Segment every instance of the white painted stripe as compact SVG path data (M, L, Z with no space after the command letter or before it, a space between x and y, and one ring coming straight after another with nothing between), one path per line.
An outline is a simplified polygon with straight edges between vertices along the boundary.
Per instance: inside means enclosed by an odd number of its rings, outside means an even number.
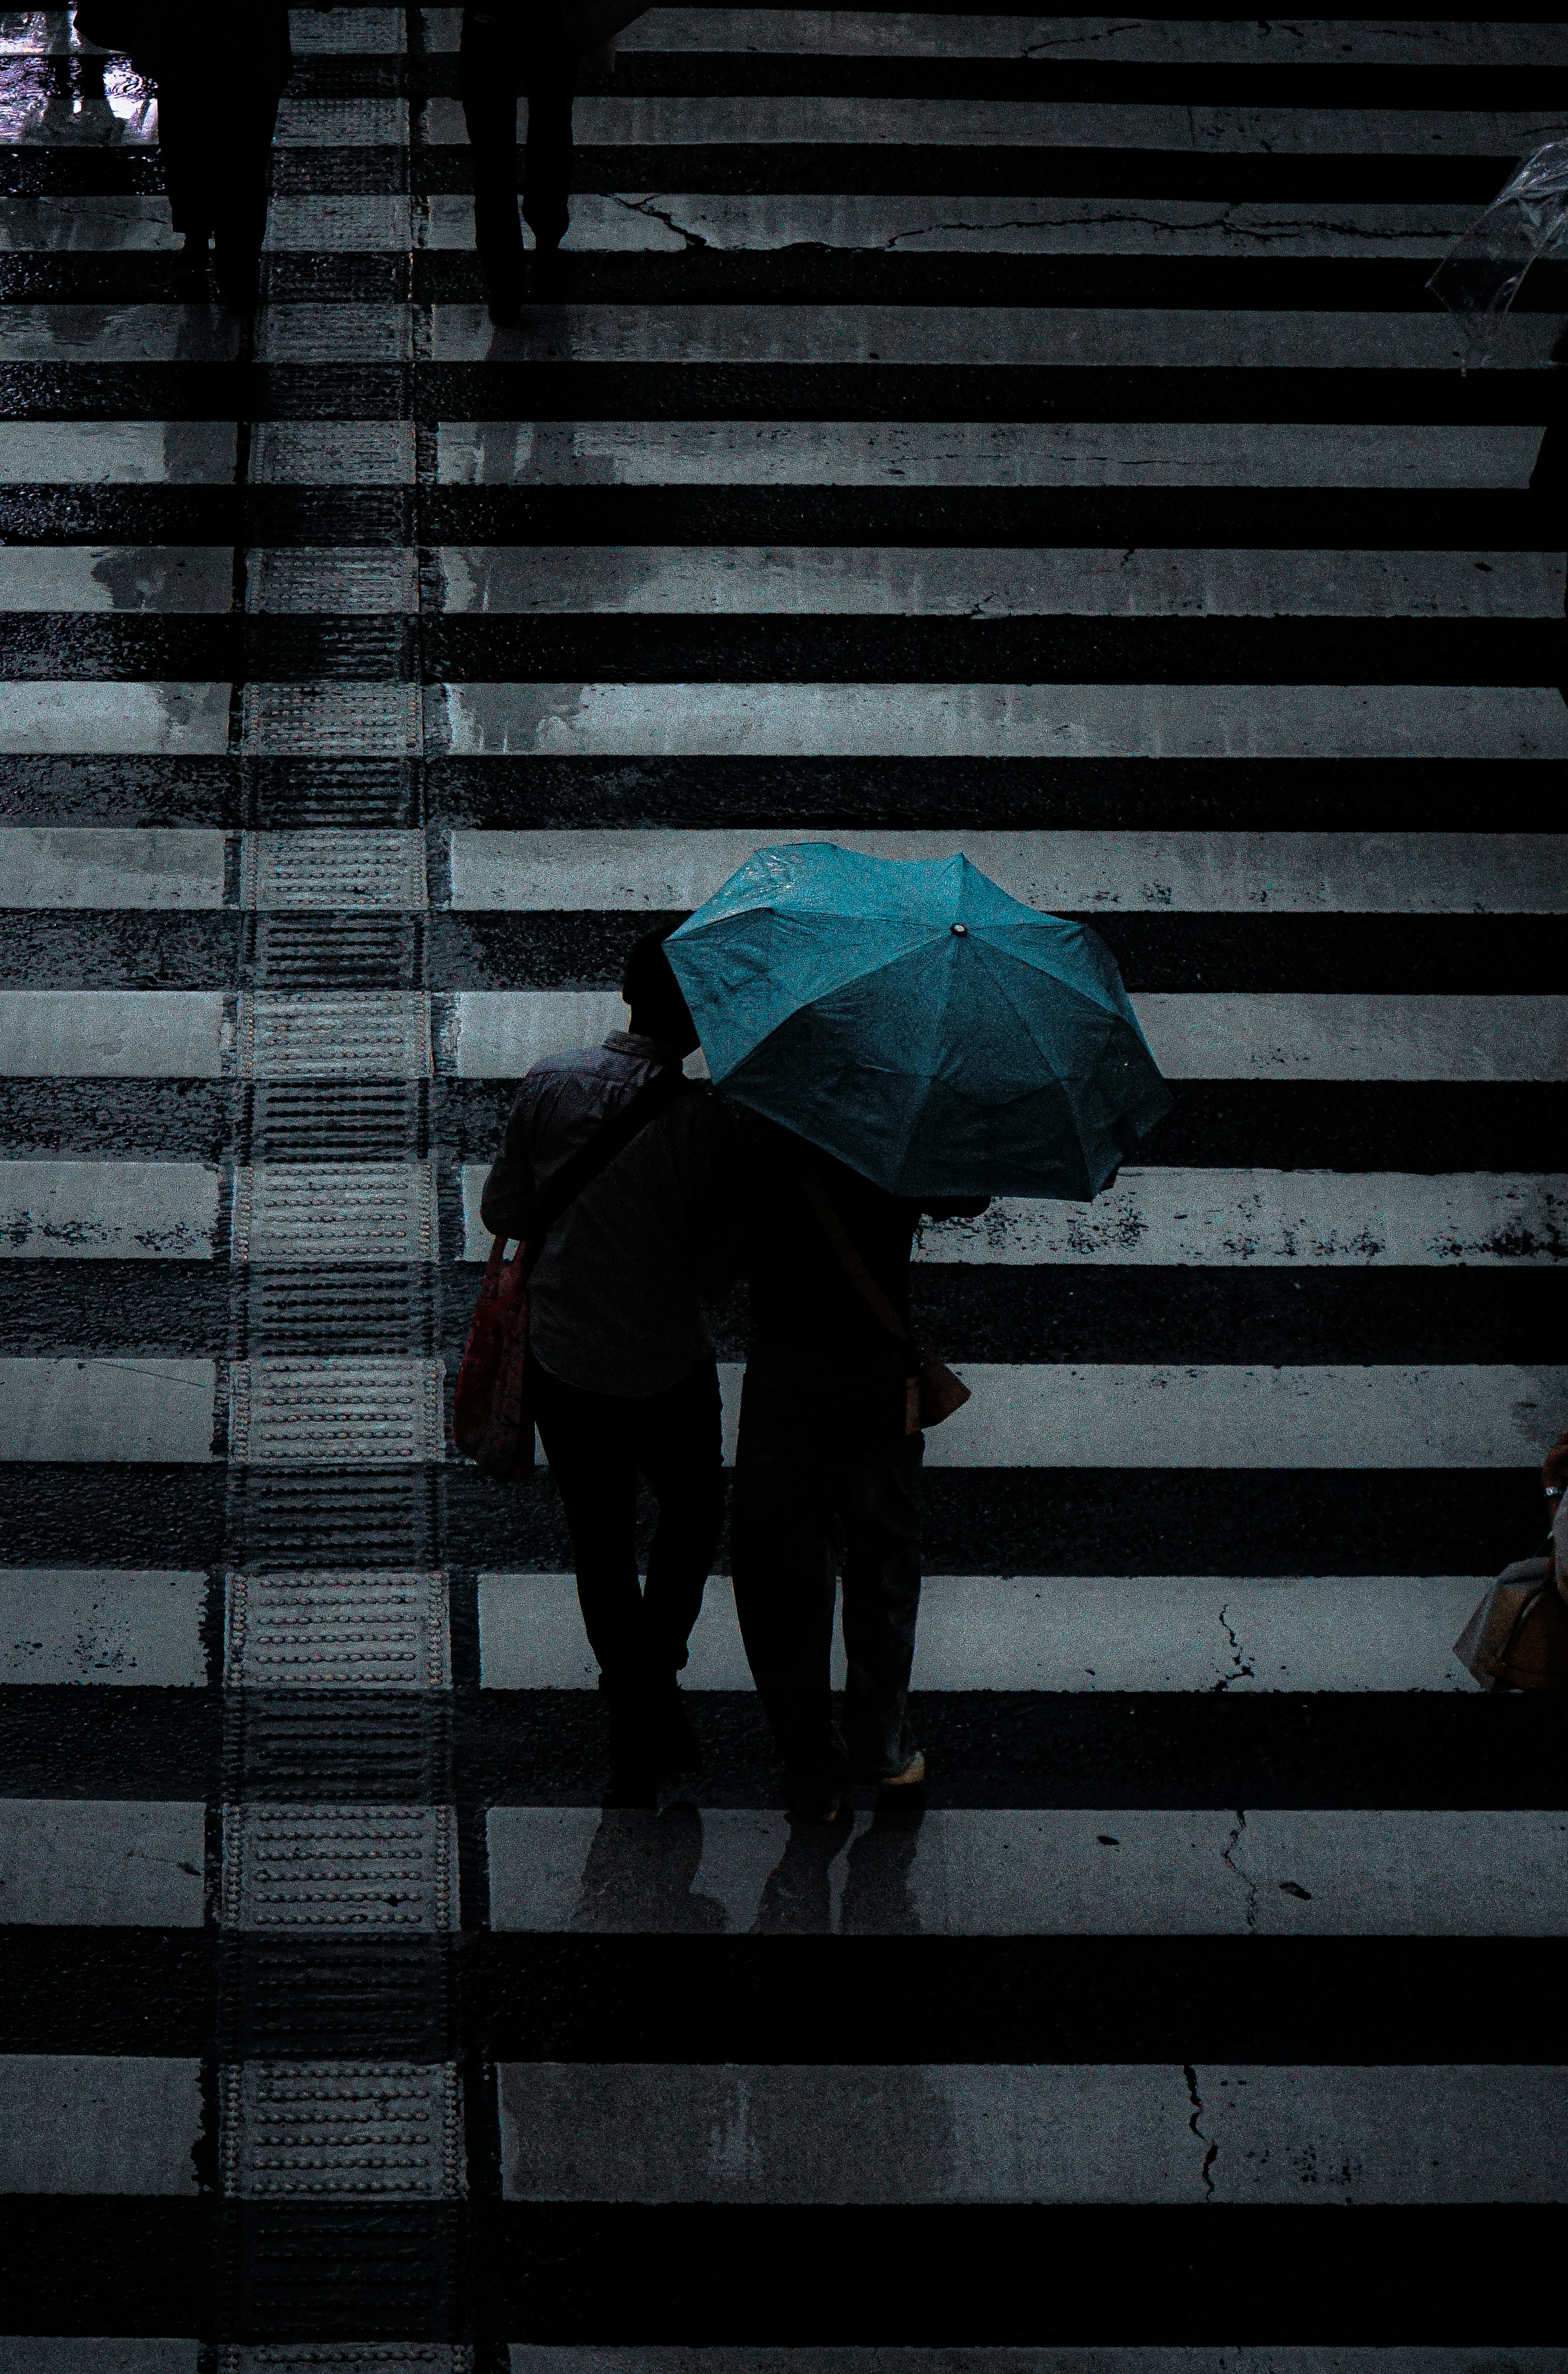
M1550 1443L1568 1399L1568 1368L1464 1365L1313 1367L965 1364L957 1364L974 1398L927 1437L926 1464L933 1467L1165 1467L1233 1469L1533 1468Z
M438 477L442 485L643 485L1111 486L1526 488L1539 447L1535 427L1332 423L985 422L487 420L442 422L438 431ZM6 430L0 429L0 469L4 468ZM254 434L264 436L283 424L265 424Z
M1170 2346L1117 2345L1113 2374L1475 2374L1474 2346L1256 2346L1222 2345ZM810 2374L1108 2374L1105 2351L1093 2345L1033 2347L1005 2345L956 2347L813 2345ZM791 2374L785 2353L764 2347L704 2345L701 2360L694 2350L679 2345L571 2345L513 2342L510 2345L510 2374ZM1511 2374L1562 2374L1560 2350L1527 2345L1506 2353ZM78 2374L77 2368L28 2362L14 2374ZM118 2368L93 2365L81 2368L80 2374L118 2374ZM127 2374L144 2374L138 2362Z
M1144 830L977 831L957 824L948 831L834 830L798 835L898 861L946 858L961 848L973 864L1024 903L1047 911L1276 914L1546 913L1568 910L1568 835ZM784 826L777 829L668 829L456 830L449 835L452 905L462 910L662 911L701 905L759 847L796 838Z
M299 1162L238 1169L235 1176L230 1257L234 1263L373 1263L428 1262L436 1258L436 1182L432 1162L328 1164Z
M200 2061L144 2056L0 2054L0 2192L11 2193L194 2195L198 2182L193 2154L203 2127Z
M393 300L379 303L305 303L265 306L256 315L256 359L272 363L324 364L356 361L394 363L412 358L412 318L408 307Z
M444 1366L441 1360L412 1357L342 1357L261 1358L230 1364L230 1458L234 1464L319 1466L410 1464L442 1459Z
M967 1265L1341 1269L1548 1266L1568 1259L1568 1176L1500 1173L1412 1174L1125 1168L1114 1187L1089 1205L1030 1198L998 1198L980 1220L924 1224L914 1249L915 1263ZM488 1164L463 1167L464 1260L487 1260L492 1240L479 1216Z
M406 46L406 12L401 8L358 5L326 8L300 7L289 11L292 48L296 57L337 54L402 54ZM438 2356L430 2362L444 2365L445 2360Z
M0 611L63 611L228 612L232 601L233 558L230 546L19 546L0 552Z
M72 1463L207 1463L211 1458L217 1367L211 1360L139 1358L60 1359L0 1357L0 1462L42 1461Z
M466 683L426 687L424 718L429 755L693 757L1196 758L1568 758L1568 710L1554 687L1338 685L740 683ZM61 722L56 741L45 744L41 731L0 747L84 747L86 734Z
M625 546L455 546L440 551L441 605L452 613L544 614L943 616L973 621L1049 616L1114 617L1559 617L1563 610L1564 562L1547 553L1070 547ZM102 601L8 602L17 608L110 606ZM7 573L0 564L0 607L7 606ZM146 606L203 606L190 600Z
M246 557L246 610L252 614L281 613L308 614L333 612L354 615L399 615L419 609L419 556L413 548L344 546L336 547L255 547Z
M1555 1435L1568 1393L1568 1368L1491 1365L1259 1366L955 1362L973 1392L971 1402L925 1438L927 1468L1087 1468L1333 1471L1397 1468L1534 1470ZM739 1364L719 1363L725 1463L734 1463L743 1372Z
M529 307L515 328L497 330L482 306L438 304L431 311L431 359L439 363L507 361L669 364L1003 366L1043 368L1378 370L1458 369L1465 357L1464 336L1447 312L1206 311L1163 309L759 305L572 305ZM1554 315L1511 312L1488 323L1488 350L1498 366L1525 371L1549 369L1556 333Z
M212 1260L217 1216L218 1174L200 1164L172 1162L0 1159L0 1258L112 1258L117 1260Z
M216 1077L222 1072L224 1050L233 1038L222 992L53 991L0 990L0 1076Z
M33 303L7 305L0 314L0 362L211 362L234 360L239 350L237 320L216 308L169 304L110 304Z
M1055 1692L1475 1691L1452 1646L1490 1581L1478 1577L1054 1577L928 1576L924 1581L914 1676L917 1690L1045 1690ZM505 1689L594 1689L599 1670L584 1634L573 1574L518 1573L478 1578L482 1686ZM689 1690L747 1691L753 1687L727 1578L711 1577L681 1681ZM834 1634L833 1686L845 1686L843 1641Z
M0 1683L201 1687L208 1678L202 1634L207 1578L201 1572L11 1569L0 1570Z
M1150 1811L1124 1808L1027 1811L929 1810L919 1824L878 1830L859 1815L850 1860L833 1863L828 1926L945 1936L1060 1935L1486 1936L1568 1934L1568 1823L1562 1812ZM677 1831L671 1820L593 1808L494 1806L489 1816L490 1922L497 1930L661 1932L678 1926L680 1902L696 1896L719 1905L730 1933L750 1932L769 1875L785 1859L800 1863L801 1840L781 1812L685 1807L686 1849L676 1874L659 1850Z
M1550 1264L1568 1258L1568 1177L1499 1173L1411 1174L1126 1168L1112 1189L1089 1205L1034 1199L999 1199L981 1219L926 1225L914 1249L915 1261L1011 1265L1044 1263L1119 1266L1290 1267L1297 1269Z
M222 830L185 828L127 829L11 826L0 829L0 907L94 909L217 909L223 906L226 838Z
M114 1802L83 1799L40 1801L0 1799L0 1923L200 1927L204 1918L205 1803Z
M0 2337L0 2374L198 2374L201 2345L195 2339L26 2335Z
M183 241L172 227L167 200L156 195L93 195L76 194L69 196L9 196L0 213L0 252L178 252Z
M18 421L0 423L0 484L230 484L234 478L237 434L231 422L135 420L131 421Z
M733 2066L530 2062L499 2066L503 2194L525 2201L749 2204L1194 2204L1421 2205L1560 2201L1568 2190L1568 2069L1532 2066L1278 2067L1137 2064Z
M0 685L0 754L86 752L178 756L222 756L228 748L230 686L218 683L150 683L63 680L16 680Z
M1302 202L1212 202L1174 198L981 197L842 194L572 194L568 251L674 253L698 244L723 252L771 252L799 245L898 254L969 253L1067 256L1147 255L1194 258L1274 256L1396 258L1436 263L1474 217L1474 206L1437 204L1400 206L1336 199L1331 207ZM318 247L347 242L311 236L307 209L316 206L395 206L402 201L312 199L273 199L269 244ZM472 200L466 194L439 194L429 197L425 245L433 250L472 250ZM299 234L278 238L279 207L300 208Z
M1119 102L897 98L848 94L840 96L586 97L577 100L572 131L581 146L964 146L977 148L1037 147L1150 151L1186 156L1312 155L1409 157L1521 156L1564 135L1562 114L1376 108L1203 107ZM437 97L422 104L419 136L426 146L466 146L466 130L460 100ZM519 137L527 130L525 102L519 102Z
M1568 997L1365 996L1305 993L1149 993L1136 1000L1139 1020L1161 1072L1171 1079L1358 1080L1362 1079L1558 1081L1568 1067ZM448 1004L437 1068L466 1077L517 1078L543 1055L595 1044L625 1023L624 1007L615 992L458 992ZM0 993L0 1051L4 1046L5 994Z
M635 21L618 37L620 51L770 53L913 58L989 57L1099 63L1112 59L1149 64L1330 65L1568 64L1568 43L1560 26L1543 23L1312 20L1163 19L1037 16L916 14L853 9L806 10L765 8L661 8ZM425 10L426 23L456 21L458 10Z

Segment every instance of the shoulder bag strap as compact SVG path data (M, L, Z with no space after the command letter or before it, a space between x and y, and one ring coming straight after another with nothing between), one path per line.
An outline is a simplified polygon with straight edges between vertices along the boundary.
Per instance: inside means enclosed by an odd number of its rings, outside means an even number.
M823 1186L811 1170L802 1169L798 1179L806 1200L846 1275L878 1323L898 1339L908 1344L909 1333L888 1297L878 1286L855 1247Z
M695 1091L678 1066L666 1066L642 1086L621 1109L603 1122L594 1134L565 1161L531 1202L525 1215L522 1237L528 1269L537 1258L548 1232L572 1202L644 1128L684 1094Z

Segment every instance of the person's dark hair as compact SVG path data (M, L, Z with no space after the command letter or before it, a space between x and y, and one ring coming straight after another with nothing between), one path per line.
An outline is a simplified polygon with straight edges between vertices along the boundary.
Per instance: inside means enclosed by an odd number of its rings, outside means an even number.
M645 1034L690 1051L698 1045L698 1034L663 944L677 924L640 935L628 953L622 974L621 996L631 1011L633 1027Z

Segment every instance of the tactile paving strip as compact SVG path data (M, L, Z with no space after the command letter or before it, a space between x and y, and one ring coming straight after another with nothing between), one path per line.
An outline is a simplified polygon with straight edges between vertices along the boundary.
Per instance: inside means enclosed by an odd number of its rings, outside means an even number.
M419 687L385 680L324 680L313 683L264 683L246 686L242 698L242 753L251 758L330 756L398 758L419 756L421 733Z
M257 361L265 364L334 365L348 362L396 364L412 358L411 317L407 307L395 302L343 304L288 303L264 306L255 316Z
M454 2066L335 2062L254 2062L220 2071L221 2161L224 2191L231 2195L373 2194L433 2199L455 2197L461 2191L458 2081Z
M375 1263L429 1262L434 1258L436 1191L433 1166L426 1162L268 1165L238 1170L235 1177L230 1259L235 1263Z
M279 107L275 140L279 147L399 147L407 144L408 111L405 99L373 96L330 99L303 98L286 95Z
M471 2353L464 2347L433 2343L389 2342L360 2344L329 2344L287 2343L256 2346L226 2346L218 2353L218 2374L398 2374L398 2369L407 2369L409 2374L469 2374Z
M294 1569L310 1573L335 1563L354 1572L378 1564L396 1572L434 1567L438 1556L434 1471L429 1466L301 1471L234 1466L230 1463L225 1522L228 1554L235 1568L252 1570Z
M258 1079L408 1080L429 1075L432 1068L429 999L419 992L368 991L300 994L243 993L238 1002L235 1060L238 1075Z
M246 610L252 614L336 614L374 616L411 613L418 608L419 584L416 553L411 549L348 546L330 547L261 547L248 553L246 567Z
M327 1805L256 1804L224 1807L223 1917L226 1926L247 1929L325 1927L408 1934L440 1933L455 1925L455 1817L451 1807L389 1804Z
M424 910L428 900L423 836L414 830L306 830L246 832L242 839L241 902L245 909L264 911L296 909L348 910L369 907L404 911Z
M446 1592L443 1576L428 1572L229 1574L226 1588L225 1684L228 1687L425 1689L450 1686Z
M437 1359L372 1358L264 1359L234 1362L230 1367L230 1457L232 1463L300 1466L386 1465L441 1461L443 1455L443 1364Z
M274 485L395 487L413 486L416 473L416 429L412 420L279 420L257 423L253 429L249 473L251 483Z

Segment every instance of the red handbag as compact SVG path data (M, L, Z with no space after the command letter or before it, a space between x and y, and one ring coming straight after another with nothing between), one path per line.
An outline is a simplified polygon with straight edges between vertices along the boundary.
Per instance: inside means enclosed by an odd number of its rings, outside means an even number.
M676 1066L658 1071L561 1166L525 1215L524 1236L510 1262L505 1259L505 1239L495 1239L485 1270L457 1378L454 1401L453 1431L457 1451L496 1481L511 1482L533 1470L535 1428L525 1394L529 1304L527 1280L549 1230L573 1200L636 1135L681 1095L697 1091Z

